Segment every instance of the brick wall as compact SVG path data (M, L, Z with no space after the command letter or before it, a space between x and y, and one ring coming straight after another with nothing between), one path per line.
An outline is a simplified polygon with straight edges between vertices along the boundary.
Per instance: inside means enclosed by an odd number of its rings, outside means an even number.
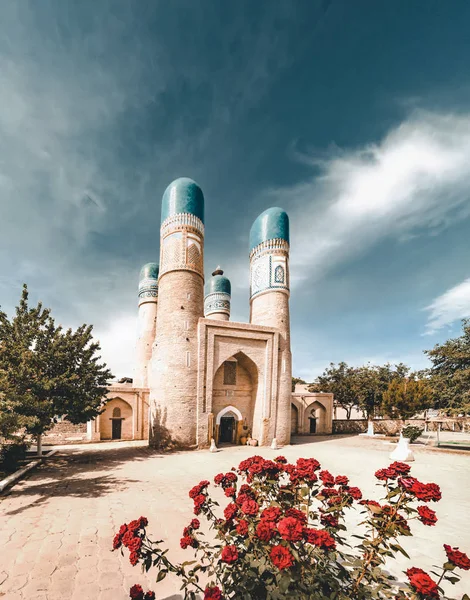
M66 420L65 420L54 425L54 427L43 436L43 444L67 444L85 442L87 441L87 427L86 423L79 424L75 425Z

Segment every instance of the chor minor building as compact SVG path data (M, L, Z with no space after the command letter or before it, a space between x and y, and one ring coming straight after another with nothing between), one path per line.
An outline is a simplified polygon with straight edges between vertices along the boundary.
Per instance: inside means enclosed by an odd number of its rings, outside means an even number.
M304 390L292 392L292 365L289 305L289 252L290 244L288 215L281 208L269 208L255 219L249 235L250 323L231 322L230 318L231 284L220 267L205 277L204 266L204 197L201 188L190 178L179 178L169 185L162 197L159 263L148 263L141 269L138 291L138 325L133 382L110 385L103 413L87 425L89 440L124 439L147 439L152 447L207 447L213 437L217 443L245 443L250 438L260 445L270 445L275 437L278 444L290 444L291 433L332 433L332 394L310 394Z

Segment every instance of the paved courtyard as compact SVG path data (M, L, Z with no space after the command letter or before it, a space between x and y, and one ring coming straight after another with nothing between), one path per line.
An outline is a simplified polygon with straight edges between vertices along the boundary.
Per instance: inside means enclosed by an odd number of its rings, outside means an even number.
M191 560L192 550L180 550L179 543L182 529L192 517L192 504L186 493L192 485L234 465L244 458L255 453L270 457L280 454L268 448L231 447L212 455L209 451L186 452L164 455L151 451L141 441L78 446L61 449L59 453L0 499L0 595L1 599L46 600L116 600L128 598L128 590L135 582L154 590L159 599L181 599L177 583L169 579L155 585L153 576L141 574L139 567L131 567L126 556L110 551L113 535L121 524L143 515L149 518L149 537L168 540L171 546L171 559ZM443 542L470 552L470 455L419 450L411 473L424 482L434 481L442 487L443 499L434 506L439 519L437 526L429 528L413 521L414 538L403 538L403 544L412 558L412 564L428 570L444 561ZM362 439L356 437L305 438L281 451L289 461L301 456L314 457L335 474L344 474L350 477L352 485L358 485L367 497L378 499L373 471L388 464L390 447L379 440ZM470 589L470 575L467 571L459 586L453 586L451 597L459 598Z

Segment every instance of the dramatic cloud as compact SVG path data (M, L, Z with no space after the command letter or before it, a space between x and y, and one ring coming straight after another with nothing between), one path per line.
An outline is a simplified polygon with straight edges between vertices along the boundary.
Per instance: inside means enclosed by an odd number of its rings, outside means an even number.
M447 115L424 112L417 112L387 135L381 142L350 151L335 152L328 157L301 157L318 170L318 175L303 183L271 192L278 202L289 206L293 243L291 260L293 273L301 273L301 278L319 278L340 262L351 260L369 249L379 240L389 237L405 240L425 232L436 233L454 222L470 214L468 190L470 186L470 115Z
M448 290L443 294L435 299L425 310L429 311L426 334L432 334L443 327L454 323L455 321L470 317L470 278L467 279Z

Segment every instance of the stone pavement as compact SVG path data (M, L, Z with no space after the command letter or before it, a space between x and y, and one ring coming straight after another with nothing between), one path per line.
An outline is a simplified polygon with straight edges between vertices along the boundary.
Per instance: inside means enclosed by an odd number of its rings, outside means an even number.
M147 448L143 442L117 442L64 448L54 457L0 499L0 600L125 600L131 585L141 583L145 589L153 589L159 599L181 599L178 584L170 579L155 585L155 575L141 574L139 567L131 567L126 556L110 551L113 536L121 524L143 515L149 518L148 532L151 538L168 540L171 547L170 557L175 561L193 559L193 551L178 548L182 530L192 517L192 504L187 495L189 488L202 479L208 479L255 453L272 458L280 453L267 448L231 447L212 455L207 451L185 452L162 455ZM443 542L470 552L470 455L419 450L411 473L422 481L439 483L443 492L443 499L433 506L440 520L435 527L426 527L416 521L412 523L413 538L403 538L403 545L412 558L412 564L427 570L444 562ZM373 473L377 469L388 465L391 448L382 441L351 437L305 438L281 451L289 461L301 456L314 457L335 474L344 474L363 490L365 497L379 499ZM451 589L451 597L459 598L470 589L470 573L461 571L464 575L461 584ZM403 557L395 574L410 564ZM354 513L350 522L356 522L361 515Z

